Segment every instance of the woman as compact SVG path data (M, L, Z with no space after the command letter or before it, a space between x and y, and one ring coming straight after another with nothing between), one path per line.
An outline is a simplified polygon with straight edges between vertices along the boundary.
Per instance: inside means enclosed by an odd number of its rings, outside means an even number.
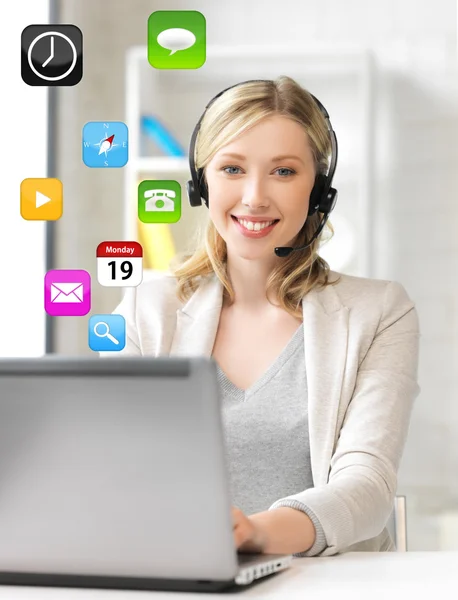
M275 81L251 81L230 88L212 102L200 122L194 157L199 176L199 190L209 210L204 238L196 250L165 272L129 291L115 312L126 318L127 338L124 354L181 356L206 355L216 360L221 392L232 495L235 545L242 552L292 553L296 556L325 556L348 551L391 551L394 545L385 526L391 514L397 485L397 472L406 438L412 405L420 390L417 381L419 329L416 309L401 283L336 274L318 254L321 235L304 249L280 258L273 250L281 246L304 246L317 230L322 215L309 213L310 197L318 176L327 172L331 143L326 121L314 98L289 77L281 77Z

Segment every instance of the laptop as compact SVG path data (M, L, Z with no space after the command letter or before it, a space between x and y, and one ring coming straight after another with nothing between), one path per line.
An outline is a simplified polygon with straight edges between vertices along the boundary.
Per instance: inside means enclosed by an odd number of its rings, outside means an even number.
M213 592L249 584L255 580L290 567L293 555L243 554L236 550L233 535L230 495L216 364L212 358L148 357L68 358L50 356L37 359L2 359L0 367L0 584Z

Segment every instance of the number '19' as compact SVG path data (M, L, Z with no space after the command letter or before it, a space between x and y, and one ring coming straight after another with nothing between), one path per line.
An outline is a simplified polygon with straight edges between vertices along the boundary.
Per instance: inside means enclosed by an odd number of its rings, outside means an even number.
M126 275L120 278L124 280L128 279L132 274L133 270L132 264L128 261L123 261L120 265L120 271ZM112 261L107 264L111 269L111 279L114 280L116 279L116 261Z

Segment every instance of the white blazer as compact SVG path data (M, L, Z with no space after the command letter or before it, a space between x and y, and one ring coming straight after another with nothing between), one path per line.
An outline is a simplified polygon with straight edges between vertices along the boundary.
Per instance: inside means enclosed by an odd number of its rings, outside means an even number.
M392 512L397 486L397 473L408 431L412 406L421 389L417 382L420 337L417 311L403 286L398 282L357 277L330 271L331 280L342 277L337 285L311 291L302 299L305 364L307 370L310 455L314 487L286 497L304 503L314 511L323 526L328 544L320 557L346 551L370 551L393 550L393 543L385 526ZM125 349L121 353L128 355L171 356L211 356L221 312L223 287L215 275L206 279L184 305L175 295L175 283L169 273L157 272L152 279L128 290L114 313L121 314L126 318L127 337Z

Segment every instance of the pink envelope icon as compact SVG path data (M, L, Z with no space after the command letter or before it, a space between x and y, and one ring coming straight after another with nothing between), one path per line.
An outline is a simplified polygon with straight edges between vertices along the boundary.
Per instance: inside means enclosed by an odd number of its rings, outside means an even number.
M83 302L83 297L84 287L81 282L75 283L62 282L58 283L51 283L51 302L55 302L59 303L66 302L64 303L71 302L76 303Z
M86 315L90 311L91 305L90 295L91 285L90 276L88 272L83 270L51 270L46 273L45 280L45 309L47 313L53 316L81 316Z

